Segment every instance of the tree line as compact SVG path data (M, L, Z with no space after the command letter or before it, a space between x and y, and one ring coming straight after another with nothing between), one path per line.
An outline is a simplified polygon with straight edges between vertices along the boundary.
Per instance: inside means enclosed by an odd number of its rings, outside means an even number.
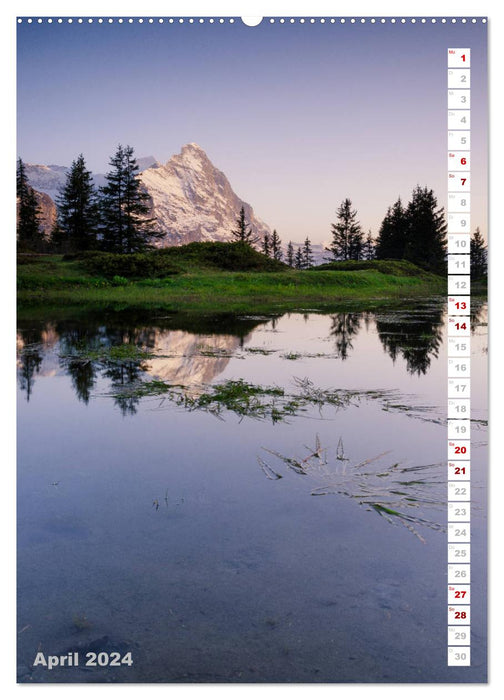
M337 221L331 225L332 235L332 243L327 250L332 253L333 261L384 259L406 260L434 273L441 274L446 272L447 241L446 236L447 229L443 208L439 207L432 188L416 186L410 200L405 207L400 198L389 208L381 224L377 238L373 240L370 230L365 238L355 210L350 199L345 199L337 210ZM487 275L487 249L478 227L470 239L471 273L478 279Z
M400 198L389 208L381 224L377 238L373 238L371 231L365 235L350 199L345 198L336 212L336 222L331 224L332 241L326 251L333 254L329 261L388 259L405 260L437 274L445 274L447 249L446 232L447 228L443 208L439 208L433 190L418 186L413 191L410 202L404 207ZM471 273L476 279L487 275L487 249L478 227L470 239ZM313 266L312 243L307 236L303 244L295 251L291 240L287 247L285 262L291 267L303 270ZM281 242L275 229L271 238L267 232L260 243L263 254L282 260ZM238 229L247 229L243 207L240 216ZM245 240L237 231L233 232L237 239L253 243L251 230Z
M40 223L40 211L33 188L29 186L24 163L18 158L17 173L18 222L18 248L22 250L49 251L67 253L94 250L121 253L136 253L151 247L153 242L165 234L155 229L155 219L149 217L149 195L141 189L141 183L137 177L139 170L132 147L119 145L110 162L111 169L106 175L106 185L96 188L91 173L87 168L82 153L73 162L66 176L66 181L56 198L57 216L48 240L44 236Z
M17 196L18 200L17 233L19 250L68 253L93 250L120 253L137 253L153 247L153 243L165 235L155 228L155 219L150 217L149 198L137 176L139 171L132 147L119 145L110 162L111 169L106 175L106 185L97 188L81 154L73 162L66 176L66 181L56 199L57 217L47 241L40 224L40 212L35 191L30 187L23 160L17 159ZM443 209L439 207L432 188L416 186L409 202L404 206L400 198L388 208L375 240L370 231L365 235L350 199L345 198L336 212L336 222L331 224L332 241L327 249L333 261L386 259L407 260L440 275L446 271L446 224ZM290 240L284 254L282 242L276 230L272 234L266 233L260 241L253 233L242 206L231 239L245 245L258 247L264 255L298 269L309 269L314 263L312 245L308 235L302 245L295 247ZM487 275L487 250L480 232L477 228L470 241L471 272L476 278Z

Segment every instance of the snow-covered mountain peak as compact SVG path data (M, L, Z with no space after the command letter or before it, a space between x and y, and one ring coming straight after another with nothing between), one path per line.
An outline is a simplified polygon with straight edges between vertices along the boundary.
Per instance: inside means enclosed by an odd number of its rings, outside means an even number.
M236 220L243 205L246 218L250 224L254 235L261 238L266 232L270 233L270 228L256 217L250 205L240 199L234 192L225 174L214 166L203 149L197 143L189 143L182 147L181 152L171 157L164 166L147 167L139 176L152 202L152 214L157 220L158 228L166 234L160 245L166 246L198 241L228 241L233 239L232 232L236 225Z
M186 144L182 147L181 152L183 153L187 151L193 151L198 152L204 156L205 157L207 157L205 152L200 145L194 142L191 142Z

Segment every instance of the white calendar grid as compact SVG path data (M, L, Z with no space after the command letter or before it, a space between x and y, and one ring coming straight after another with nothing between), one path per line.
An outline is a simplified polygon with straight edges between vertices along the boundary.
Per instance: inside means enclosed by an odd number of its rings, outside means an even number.
M471 95L470 48L449 48L447 59L447 106L448 110L447 129L447 200L448 350L447 373L448 378L447 433L447 538L448 542L447 559L448 572L447 601L447 665L452 666L470 666L471 638L470 615L471 609L470 560L471 457L470 426L470 258L471 158L470 117Z

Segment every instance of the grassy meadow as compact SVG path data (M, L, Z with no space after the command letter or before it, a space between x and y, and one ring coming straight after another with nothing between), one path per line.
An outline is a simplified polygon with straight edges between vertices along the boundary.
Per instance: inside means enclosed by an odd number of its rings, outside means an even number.
M284 311L307 308L328 309L343 302L384 302L412 297L441 295L446 293L446 279L427 272L406 261L351 261L327 264L304 270L293 269L250 249L244 258L236 244L195 244L130 256L90 253L79 256L41 255L27 255L18 257L18 303L19 307L92 306L106 306L159 308L206 312L220 311L247 312Z

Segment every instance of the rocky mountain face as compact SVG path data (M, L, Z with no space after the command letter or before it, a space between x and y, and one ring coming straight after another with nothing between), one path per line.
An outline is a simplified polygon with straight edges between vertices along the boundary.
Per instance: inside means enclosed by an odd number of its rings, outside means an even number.
M163 247L188 243L195 241L233 241L232 231L236 228L236 221L242 206L245 211L245 217L251 227L254 236L262 238L266 232L271 233L270 229L266 224L256 217L250 205L239 198L233 190L226 176L212 164L203 149L196 144L191 143L184 146L179 154L175 155L164 165L156 164L144 170L139 177L152 202L152 215L156 218L158 228L166 235L157 244Z
M56 206L52 198L48 194L34 190L40 212L40 223L46 238L48 238L56 220L57 212Z
M159 247L179 245L195 241L233 241L232 232L235 228L240 209L244 207L246 219L256 237L262 239L265 233L272 234L269 226L256 217L251 206L236 195L224 173L213 165L202 148L193 142L184 146L179 154L174 155L163 166L152 156L136 159L141 171L138 176L146 193L151 197L151 216L157 219L157 227L165 236L156 242ZM69 167L53 165L27 165L26 170L29 183L36 191L49 196L53 203L64 185ZM93 180L97 186L105 185L105 174L93 174Z
M57 213L57 209L55 204L51 197L48 194L35 190L34 191L38 207L40 212L39 221L41 227L45 238L48 239L56 219ZM19 212L19 202L18 198L16 203L17 209L17 215Z

